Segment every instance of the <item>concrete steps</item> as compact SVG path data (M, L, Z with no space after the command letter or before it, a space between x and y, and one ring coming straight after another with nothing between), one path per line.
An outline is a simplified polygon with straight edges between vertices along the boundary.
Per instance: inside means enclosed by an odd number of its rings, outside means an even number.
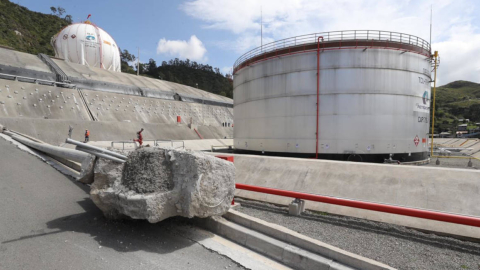
M287 266L296 269L344 270L361 269L376 270L393 268L383 264L340 249L297 233L279 225L269 223L233 210L231 210L223 217L217 217L198 220L199 225L215 233L232 241L273 259Z

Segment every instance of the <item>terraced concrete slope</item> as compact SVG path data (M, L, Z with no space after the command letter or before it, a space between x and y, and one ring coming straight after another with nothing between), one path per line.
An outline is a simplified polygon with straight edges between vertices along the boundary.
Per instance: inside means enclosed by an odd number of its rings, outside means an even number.
M178 93L187 97L193 97L201 99L218 101L228 103L233 103L232 99L214 94L198 89L184 85L142 76L137 76L130 74L110 71L103 69L91 67L64 61L59 59L52 59L67 75L72 82L80 84L82 88L89 89L101 89L113 91L106 83L117 85L119 91L123 90L127 93L139 93L138 89L152 90L153 94L156 92L165 94L165 95Z
M4 80L0 79L0 117L30 118L51 119L91 120L77 90L52 86L34 84L8 80Z
M233 103L231 99L187 86L155 79L110 71L66 62L60 59L54 59L44 55L36 56L7 49L0 47L0 123L11 129L16 130L54 144L63 142L70 126L74 127L74 138L82 140L84 130L89 129L92 134L90 140L131 140L140 128L145 127L144 138L152 140L180 140L197 139L201 136L206 139L216 139L231 138L233 134ZM29 77L30 79L15 76Z
M46 80L55 80L55 74L52 73L47 65L43 63L41 59L34 55L0 47L0 73L7 74L29 77ZM0 78L2 77L0 74Z
M192 123L197 125L220 126L224 123L233 121L233 109L223 106L203 105L203 104L151 98L105 92L99 93L98 91L82 90L87 105L91 110L93 115L100 121L125 121L149 123L167 123L176 124L178 120L177 116L180 116L180 122L184 124Z

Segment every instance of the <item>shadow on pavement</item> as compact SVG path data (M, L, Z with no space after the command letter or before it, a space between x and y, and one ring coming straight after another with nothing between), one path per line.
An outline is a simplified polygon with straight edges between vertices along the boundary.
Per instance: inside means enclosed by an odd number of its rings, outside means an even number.
M3 244L54 234L66 232L84 233L92 236L94 240L98 242L98 248L111 248L119 252L127 252L144 251L162 254L170 253L190 246L196 243L182 235L178 228L190 230L194 228L192 220L181 217L173 217L158 223L152 224L145 220L109 220L104 217L102 212L98 209L90 199L86 199L77 203L86 211L83 213L71 215L46 222L48 229L57 230L53 232L43 233L40 231L33 235L25 236L3 242Z

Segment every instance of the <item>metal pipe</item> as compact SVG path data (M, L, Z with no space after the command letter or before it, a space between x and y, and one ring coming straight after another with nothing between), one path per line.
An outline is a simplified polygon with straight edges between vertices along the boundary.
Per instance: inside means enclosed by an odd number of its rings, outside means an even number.
M125 163L126 161L122 159L119 159L115 157L113 157L107 154L98 152L95 151L90 149L86 149L80 146L76 146L76 150L91 154L96 156L99 157L107 159L121 163Z
M67 143L79 146L85 149L87 149L99 152L99 153L103 153L120 159L126 160L128 158L125 156L112 151L106 150L106 149L94 146L91 145L67 138L66 140L66 144Z
M446 222L471 226L480 227L480 217L465 216L433 211L382 204L331 197L305 193L255 186L237 183L235 188L239 189L275 195L301 199L324 203L344 206L381 212L407 216Z
M22 136L16 134L8 131L4 131L3 133L9 135L13 139L27 146L35 149L39 151L53 156L62 158L82 163L81 162L88 157L88 154L78 151L71 149L55 146L48 144L35 142Z
M434 131L435 112L435 106L436 88L436 81L437 67L437 63L438 51L435 51L434 55L433 55L435 60L434 61L434 79L433 98L432 119L431 138L431 157L433 157L433 141L434 135L433 137Z
M323 36L319 36L317 40L317 91L316 118L316 153L315 158L318 159L318 149L319 131L319 97L320 77L320 39L322 39L322 44L323 42Z

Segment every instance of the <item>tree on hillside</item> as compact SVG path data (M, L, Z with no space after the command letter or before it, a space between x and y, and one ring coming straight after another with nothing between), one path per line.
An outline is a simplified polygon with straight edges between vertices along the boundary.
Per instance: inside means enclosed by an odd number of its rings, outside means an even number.
M66 15L64 19L67 23L71 24L73 21L72 16L70 15Z
M121 58L121 71L127 73L135 74L136 73L133 67L128 64L131 63L135 61L136 59L134 55L129 53L128 50L120 50Z
M141 75L187 85L193 87L197 87L203 90L220 95L226 96L232 98L233 96L233 87L231 77L231 75L226 76L222 75L219 68L214 68L208 64L206 65L189 60L190 59L183 60L177 58L167 61L163 61L159 67L154 59L149 59L149 63L141 63L139 73ZM135 61L135 57L129 54L127 50L122 51L122 72L135 73L136 68L127 64L132 63Z

